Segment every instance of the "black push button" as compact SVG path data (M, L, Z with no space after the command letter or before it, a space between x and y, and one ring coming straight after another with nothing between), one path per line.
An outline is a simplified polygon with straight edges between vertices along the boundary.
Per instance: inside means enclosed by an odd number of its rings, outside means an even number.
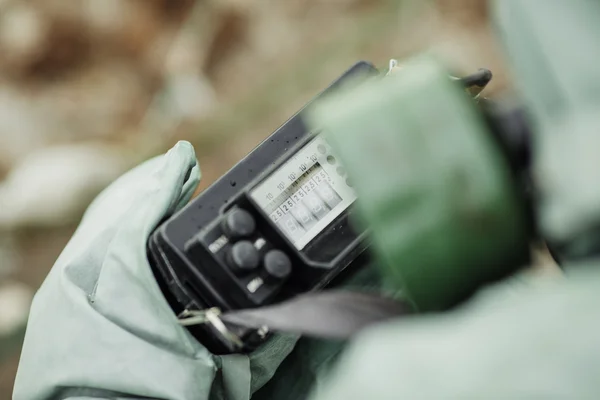
M267 274L266 280L271 281L281 281L287 278L291 273L292 269L292 265L291 261L287 255L283 251L277 250L271 250L264 256L264 268Z
M227 261L236 274L243 274L249 272L257 268L259 264L259 253L250 241L239 241L232 246L229 252Z
M247 211L240 209L234 209L226 215L223 225L223 229L226 235L231 239L247 237L254 233L256 226L253 216Z

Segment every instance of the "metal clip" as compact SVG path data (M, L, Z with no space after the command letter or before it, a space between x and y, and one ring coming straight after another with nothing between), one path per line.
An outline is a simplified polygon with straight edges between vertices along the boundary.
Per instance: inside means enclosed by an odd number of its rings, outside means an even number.
M216 307L200 310L184 310L178 317L178 323L183 326L190 326L207 324L211 326L232 349L241 349L245 346L240 338L229 330L220 318L221 310Z
M180 325L185 326L201 325L209 322L209 315L219 316L221 312L219 308L213 307L215 308L211 308L203 310L183 310L178 317L178 321Z
M479 69L476 73L463 77L450 76L450 80L459 82L464 87L465 91L475 99L479 99L481 93L492 79L492 72L486 69ZM387 72L384 76L388 76L402 69L402 67L398 60L394 59L390 59Z
M492 74L490 70L481 68L473 74L460 78L452 77L453 80L457 81L464 87L465 91L475 99L479 99L481 93L486 87L492 79Z
M397 59L390 59L387 74L386 72L386 77L394 72L394 70L400 69L400 65Z

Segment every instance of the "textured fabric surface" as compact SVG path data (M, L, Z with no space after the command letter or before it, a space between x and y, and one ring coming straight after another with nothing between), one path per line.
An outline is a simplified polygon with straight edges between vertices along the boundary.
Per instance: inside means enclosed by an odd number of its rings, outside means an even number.
M166 399L189 399L208 398L216 367L212 356L176 323L175 316L164 299L155 281L146 258L146 241L151 231L164 215L175 210L189 200L199 180L199 173L193 149L188 143L180 142L164 156L153 159L130 171L99 195L87 211L79 227L34 298L14 390L16 400L55 399L84 397L113 398L144 397Z
M600 347L597 342L600 335L600 267L596 264L589 266L579 266L574 268L568 279L557 278L511 281L484 291L460 310L438 316L407 318L376 327L356 339L344 354L325 385L320 386L312 396L311 400L416 399L597 399L600 394Z

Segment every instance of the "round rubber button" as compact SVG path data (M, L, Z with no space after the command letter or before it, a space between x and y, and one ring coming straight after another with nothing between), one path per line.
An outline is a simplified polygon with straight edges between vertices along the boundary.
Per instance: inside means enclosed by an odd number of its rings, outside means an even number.
M267 274L267 279L276 281L280 281L286 279L291 274L292 270L292 264L290 259L283 251L279 250L271 250L265 255L263 263L265 270Z
M225 218L223 224L223 228L227 236L233 239L247 237L253 234L256 228L256 223L252 215L248 212L242 209L233 209Z
M228 260L230 265L235 272L242 273L249 272L257 268L259 264L259 253L250 241L239 241L232 246L230 250Z

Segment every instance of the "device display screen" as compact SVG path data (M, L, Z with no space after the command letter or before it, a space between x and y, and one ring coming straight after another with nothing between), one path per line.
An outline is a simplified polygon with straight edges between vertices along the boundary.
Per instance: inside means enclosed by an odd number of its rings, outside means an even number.
M347 179L345 171L336 158L331 153L330 147L321 136L317 136L277 170L250 192L252 199L264 210L298 250L301 250L329 224L356 200L356 195Z

